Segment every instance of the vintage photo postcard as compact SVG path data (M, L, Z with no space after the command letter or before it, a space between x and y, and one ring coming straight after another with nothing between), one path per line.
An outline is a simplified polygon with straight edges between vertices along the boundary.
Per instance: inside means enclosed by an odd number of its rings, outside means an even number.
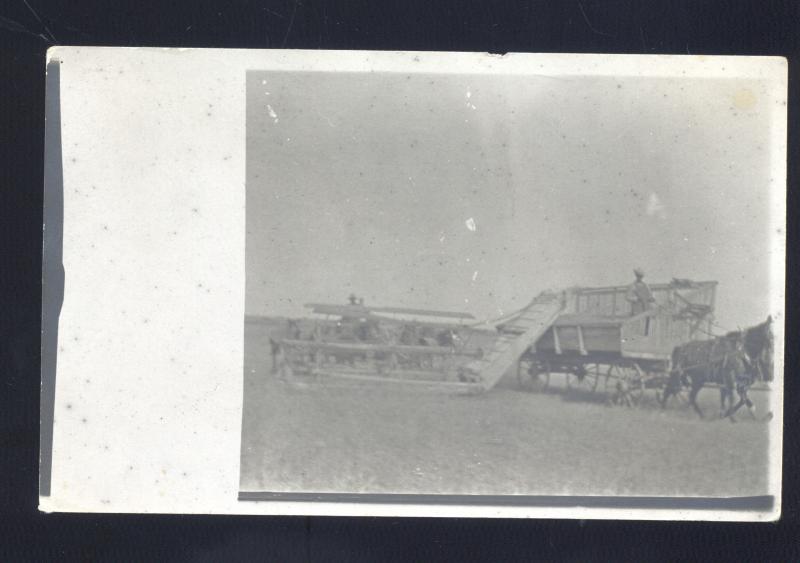
M778 58L734 57L186 50L57 48L49 56L41 507L45 510L278 514L342 514L729 520L776 520L781 506L786 160L786 61Z

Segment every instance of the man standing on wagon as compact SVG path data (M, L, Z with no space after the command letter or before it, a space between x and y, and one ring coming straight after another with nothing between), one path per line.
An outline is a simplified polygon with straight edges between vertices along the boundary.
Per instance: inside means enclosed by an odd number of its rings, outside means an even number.
M644 273L640 268L635 268L634 272L636 279L629 287L625 298L631 303L632 316L639 314L651 308L654 304L655 300L650 289L647 284L643 281Z

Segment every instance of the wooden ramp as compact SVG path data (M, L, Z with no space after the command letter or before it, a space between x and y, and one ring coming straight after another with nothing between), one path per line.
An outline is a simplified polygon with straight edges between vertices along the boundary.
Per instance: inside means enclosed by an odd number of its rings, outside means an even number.
M495 386L502 376L513 366L529 347L533 345L547 330L563 310L564 304L559 294L545 292L536 297L531 304L504 326L505 332L499 335L492 347L481 359L471 361L463 366L463 373L469 379L478 378L484 390L488 390Z

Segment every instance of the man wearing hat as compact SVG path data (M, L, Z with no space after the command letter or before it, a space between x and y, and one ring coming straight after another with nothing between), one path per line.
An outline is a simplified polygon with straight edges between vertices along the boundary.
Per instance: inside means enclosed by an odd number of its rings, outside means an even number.
M655 300L650 289L647 284L643 281L644 273L640 268L635 268L634 272L636 279L629 287L625 298L631 303L632 315L636 315L645 311L651 308L655 302Z

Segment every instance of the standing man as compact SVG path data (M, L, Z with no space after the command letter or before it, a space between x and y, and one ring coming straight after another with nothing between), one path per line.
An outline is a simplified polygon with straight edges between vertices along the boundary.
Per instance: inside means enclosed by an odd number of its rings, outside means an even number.
M631 303L632 316L639 314L651 308L655 302L655 300L649 287L643 280L644 276L644 272L637 267L634 271L636 279L629 287L625 298Z

